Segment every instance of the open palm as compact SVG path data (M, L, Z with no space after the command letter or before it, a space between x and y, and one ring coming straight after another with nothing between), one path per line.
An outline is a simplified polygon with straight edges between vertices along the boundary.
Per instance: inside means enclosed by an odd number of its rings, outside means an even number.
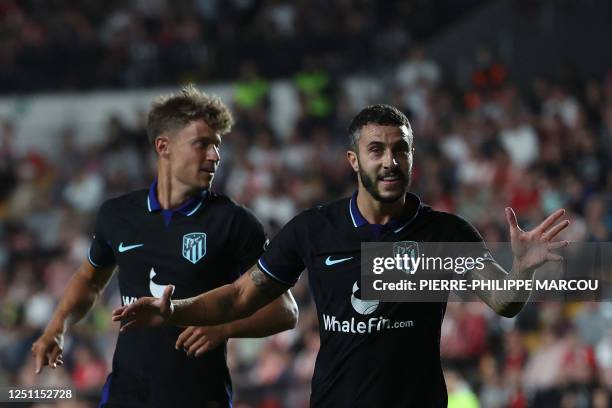
M163 294L160 298L148 297L139 298L136 302L113 310L112 317L112 321L125 321L120 330L122 332L128 329L139 327L157 327L168 323L170 317L173 311L173 306L171 301L171 297L174 291L173 285L168 285L164 290Z
M519 271L534 270L546 262L551 261L560 261L563 259L560 255L550 252L568 245L568 241L553 241L558 234L569 225L569 220L565 220L558 222L565 213L564 209L557 210L536 227L529 231L523 231L518 225L516 215L512 208L508 207L505 211L510 230L511 245L515 263L514 268L518 268Z

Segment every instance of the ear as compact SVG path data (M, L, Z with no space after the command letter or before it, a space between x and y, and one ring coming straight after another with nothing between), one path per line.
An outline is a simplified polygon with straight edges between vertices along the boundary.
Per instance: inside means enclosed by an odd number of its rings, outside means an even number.
M160 158L168 158L169 154L169 145L170 147L169 139L165 136L158 136L155 140L155 148L157 153Z
M349 163L354 171L355 172L359 172L359 164L358 160L357 153L351 150L347 150L347 159Z

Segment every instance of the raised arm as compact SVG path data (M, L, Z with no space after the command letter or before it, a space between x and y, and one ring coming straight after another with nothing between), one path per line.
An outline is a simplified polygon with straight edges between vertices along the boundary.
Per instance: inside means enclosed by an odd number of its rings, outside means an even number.
M81 320L92 307L102 291L109 281L114 271L114 265L102 268L96 268L86 259L69 281L60 301L43 333L32 346L32 353L35 359L36 367L36 373L39 373L43 366L48 365L54 368L59 364L63 364L62 355L64 335L69 326Z
M288 287L265 274L255 265L234 282L220 287L192 298L171 301L171 297L174 287L170 285L166 288L161 298L144 297L131 304L114 310L112 316L112 321L125 321L121 331L134 327L151 326L159 326L165 324L170 324L182 326L203 326L216 325L248 317L287 291Z
M500 280L509 279L532 280L537 268L548 261L558 262L563 259L560 255L550 252L568 246L568 241L553 241L558 234L569 225L569 220L560 220L566 212L562 209L557 210L531 231L524 231L519 227L515 213L511 208L506 208L506 218L509 225L512 250L514 257L512 269L509 273L494 261L483 262L485 266L482 270L474 269L465 274L467 279L478 280ZM499 290L486 290L480 289L475 292L483 301L499 314L506 317L513 317L520 311L529 298L531 292L524 290L505 291Z

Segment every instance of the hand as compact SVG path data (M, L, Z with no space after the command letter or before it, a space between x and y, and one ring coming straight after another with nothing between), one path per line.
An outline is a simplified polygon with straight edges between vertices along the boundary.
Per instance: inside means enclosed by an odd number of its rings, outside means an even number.
M193 356L198 357L204 353L218 346L228 339L227 329L227 325L219 325L215 326L207 326L201 327L191 326L186 328L179 336L175 345L177 350L182 347L186 352L188 356Z
M569 219L556 223L565 213L564 209L557 210L531 231L523 231L518 225L516 215L511 207L505 209L507 221L510 227L510 234L512 251L514 255L514 269L521 273L527 270L534 270L543 264L548 261L560 261L563 259L560 255L550 252L568 245L567 241L554 242L553 239L564 229L570 224Z
M43 335L33 343L31 351L35 360L36 374L40 373L43 367L47 365L55 369L58 365L63 366L63 356L62 356L64 337L61 333L54 335L43 333Z
M120 333L128 329L138 327L156 327L167 324L174 310L171 300L174 289L174 285L167 285L161 298L147 297L143 297L131 304L113 310L112 315L112 321L128 320L125 324L120 327Z

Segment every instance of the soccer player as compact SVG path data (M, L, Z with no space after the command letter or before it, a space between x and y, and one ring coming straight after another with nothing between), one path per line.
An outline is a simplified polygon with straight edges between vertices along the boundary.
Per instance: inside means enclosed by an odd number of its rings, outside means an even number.
M55 368L62 360L63 337L69 325L81 319L92 306L117 267L122 304L127 305L144 296L160 296L170 283L177 298L188 298L233 282L259 259L267 240L262 225L253 214L226 197L209 190L220 159L221 136L229 131L233 122L230 110L217 98L200 92L191 85L177 93L161 97L154 102L148 115L147 133L158 155L157 177L148 190L136 191L105 202L97 215L94 238L88 256L71 280L45 331L32 347L37 373L47 364ZM111 372L103 390L101 407L164 407L173 406L230 407L232 388L226 361L226 339L230 337L263 337L294 327L297 320L297 306L289 291L284 290L282 296L246 319L215 327L188 328L182 333L180 327L147 328L119 334ZM190 355L174 347L180 336Z
M447 407L447 394L440 361L440 331L446 303L404 303L365 301L356 296L360 280L360 243L369 241L386 242L410 241L423 242L480 242L479 254L488 253L480 235L471 225L458 216L436 211L421 202L417 196L409 192L413 157L413 134L407 118L396 108L386 105L374 105L363 109L353 120L349 128L351 145L346 157L357 175L358 189L352 197L304 211L288 223L272 241L266 251L249 272L231 284L193 298L171 301L171 289L167 288L162 299L142 298L131 305L113 310L113 320L123 322L122 332L135 327L168 324L214 324L247 316L274 299L295 283L304 267L308 269L309 282L318 313L321 344L312 381L311 407ZM527 232L519 229L514 211L507 207L506 218L509 225L514 262L512 271L507 272L489 256L484 257L484 268L467 271L465 279L483 279L487 277L530 279L537 267L548 261L558 261L562 257L550 251L564 246L568 243L551 241L570 221L559 221L565 211L559 209L533 230ZM525 300L517 293L510 297L491 291L480 291L479 296L500 315L513 316L520 310ZM372 318L411 323L389 330L384 325L370 324ZM346 321L364 330L342 330Z

